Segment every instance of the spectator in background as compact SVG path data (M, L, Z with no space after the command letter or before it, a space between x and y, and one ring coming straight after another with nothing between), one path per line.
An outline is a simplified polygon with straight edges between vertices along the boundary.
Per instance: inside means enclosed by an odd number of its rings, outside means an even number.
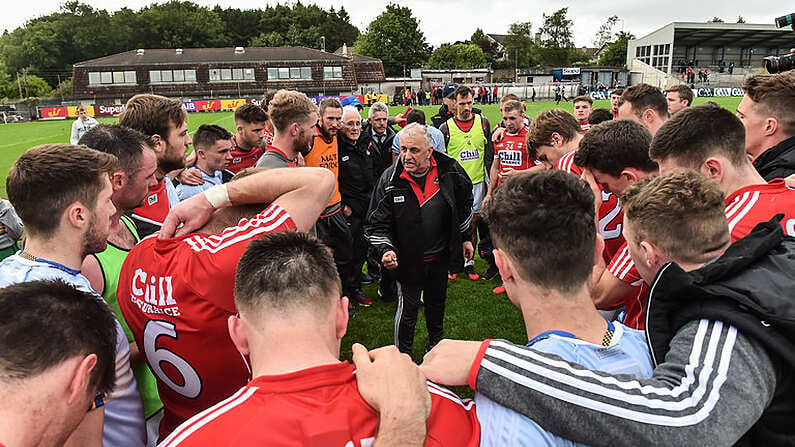
M768 181L777 178L785 178L795 173L795 69L777 74L759 74L748 77L744 82L743 87L745 94L737 108L737 114L745 128L746 150L753 160L754 168Z
M72 123L70 142L72 144L78 144L79 139L89 130L99 124L96 119L88 115L86 107L81 105L77 107L78 118Z
M594 109L588 117L588 121L591 126L594 126L600 123L614 119L613 113L609 109L600 108L598 109Z
M196 153L195 165L187 169L197 169L201 174L204 181L201 185L195 186L184 184L178 185L176 189L180 201L185 200L216 185L228 182L234 174L226 169L232 160L232 135L225 129L217 125L205 124L200 126L194 134L193 139L194 148Z
M83 421L97 411L92 408L102 404L102 396L110 395L116 381L114 367L116 322L107 306L90 293L56 279L56 281L34 281L12 285L0 290L0 364L0 439L7 446L63 446ZM88 439L71 439L74 444L87 445ZM45 315L58 316L43 321ZM130 445L122 443L112 445Z
M428 126L428 132L430 133L434 150L442 153L446 153L446 148L443 134L439 130L432 126ZM417 123L422 125L426 125L426 120L424 111L420 109L412 109L406 116L406 124ZM393 140L392 145L393 163L396 158L397 159L400 152L400 137L402 131L396 134Z
M687 85L679 84L666 90L666 98L668 106L668 113L672 115L687 107L691 106L694 98L693 92Z
M269 119L267 114L263 108L253 103L248 103L240 106L236 109L234 115L236 131L232 138L233 146L231 153L232 158L226 168L234 174L246 168L251 167L256 165L258 159L261 158L264 152L263 146L264 132Z
M536 95L536 91L534 87L532 87L532 89L531 102L535 102Z
M20 220L10 202L4 199L0 199L0 261L14 254L18 249L17 242L22 236L24 228L21 220Z
M648 129L653 136L657 131L669 118L668 105L666 98L659 89L648 84L641 83L632 86L626 89L619 100L618 105L620 119L629 119L638 122Z

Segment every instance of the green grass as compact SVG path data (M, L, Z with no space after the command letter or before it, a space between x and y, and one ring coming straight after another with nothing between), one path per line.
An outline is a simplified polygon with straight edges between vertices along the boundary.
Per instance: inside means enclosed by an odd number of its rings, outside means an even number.
M497 281L472 281L460 278L449 283L447 305L444 324L447 338L468 339L502 338L521 343L527 341L521 316L504 295L494 295L491 290L498 285ZM38 144L68 142L72 120L60 121L46 121L0 125L0 196L5 197L5 178L11 165L27 149ZM341 358L351 360L351 343L358 342L370 348L379 347L393 343L393 318L395 310L395 303L385 303L375 299L375 304L369 308L357 307L348 327L348 332L342 343ZM189 116L189 129L192 133L200 124L213 123L234 131L233 116L231 112L195 113ZM421 360L427 340L424 316L420 310L415 339L414 360ZM713 100L730 110L735 110L740 98L698 98L695 103ZM497 105L478 105L493 125L501 119ZM527 103L528 114L533 117L543 110L556 107L554 102ZM437 112L438 106L420 107L424 110L428 119ZM376 297L376 286L370 285L363 288L369 297ZM595 101L594 107L609 108L609 101ZM477 271L482 272L486 268L484 260L477 259ZM406 107L390 107L390 115L404 111ZM557 106L571 112L573 107L570 101ZM115 118L101 118L102 123L115 123ZM457 389L463 395L471 395L468 389Z

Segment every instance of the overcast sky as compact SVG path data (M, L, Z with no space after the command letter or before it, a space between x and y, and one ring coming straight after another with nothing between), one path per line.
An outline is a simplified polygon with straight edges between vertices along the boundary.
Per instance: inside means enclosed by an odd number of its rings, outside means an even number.
M569 16L574 22L574 38L577 46L591 46L595 33L608 16L617 15L624 20L616 26L640 37L673 21L704 22L716 16L733 23L740 14L750 23L772 23L775 17L795 12L795 4L790 0L767 0L763 2L750 2L746 0L709 0L677 2L640 0L542 0L519 1L493 0L402 0L393 2L410 7L420 22L420 26L430 44L437 46L442 43L468 39L476 28L480 27L487 33L505 34L510 23L530 20L536 29L541 22L543 13L549 14L562 7L569 7ZM57 11L63 0L1 0L4 4L0 16L0 29L11 30L22 25L29 19ZM390 0L302 0L305 4L314 3L325 8L344 6L354 23L363 33L371 20L381 13ZM209 6L219 5L243 9L253 9L278 2L258 0L192 0L198 4ZM97 8L113 11L125 6L135 9L156 2L149 0L94 0L85 2ZM108 30L109 34L98 38L112 38L112 30Z

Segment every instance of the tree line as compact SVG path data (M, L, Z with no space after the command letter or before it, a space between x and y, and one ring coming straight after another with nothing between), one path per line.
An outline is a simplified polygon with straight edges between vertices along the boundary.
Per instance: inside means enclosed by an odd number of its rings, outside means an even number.
M324 42L327 51L334 51L345 43L354 45L355 53L382 59L386 76L403 76L412 68L522 68L544 66L562 66L588 62L593 55L574 46L571 20L566 7L544 16L536 30L530 22L512 23L501 48L480 29L476 30L468 41L444 44L434 49L428 44L419 22L408 7L390 3L362 32L353 24L345 7L324 9L315 5L301 3L267 6L263 9L244 9L200 6L189 1L172 0L134 10L125 7L112 13L75 0L69 0L57 12L29 20L26 24L0 36L0 98L70 96L72 63L139 48L188 48L242 46L304 46L319 49ZM614 16L606 20L593 42L595 47L602 49L598 64L623 66L626 56L626 42L632 35L623 31L613 32L618 19Z

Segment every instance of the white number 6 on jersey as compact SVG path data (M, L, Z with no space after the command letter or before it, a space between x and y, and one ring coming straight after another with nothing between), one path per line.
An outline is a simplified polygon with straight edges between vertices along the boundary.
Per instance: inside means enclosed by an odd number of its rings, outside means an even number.
M158 337L165 336L176 339L177 335L174 324L165 321L151 320L146 323L143 333L144 352L151 369L158 378L176 392L188 398L195 398L200 394L202 387L201 380L196 370L184 359L173 352L156 346ZM181 385L172 380L161 367L161 362L169 363L179 372L183 380Z

